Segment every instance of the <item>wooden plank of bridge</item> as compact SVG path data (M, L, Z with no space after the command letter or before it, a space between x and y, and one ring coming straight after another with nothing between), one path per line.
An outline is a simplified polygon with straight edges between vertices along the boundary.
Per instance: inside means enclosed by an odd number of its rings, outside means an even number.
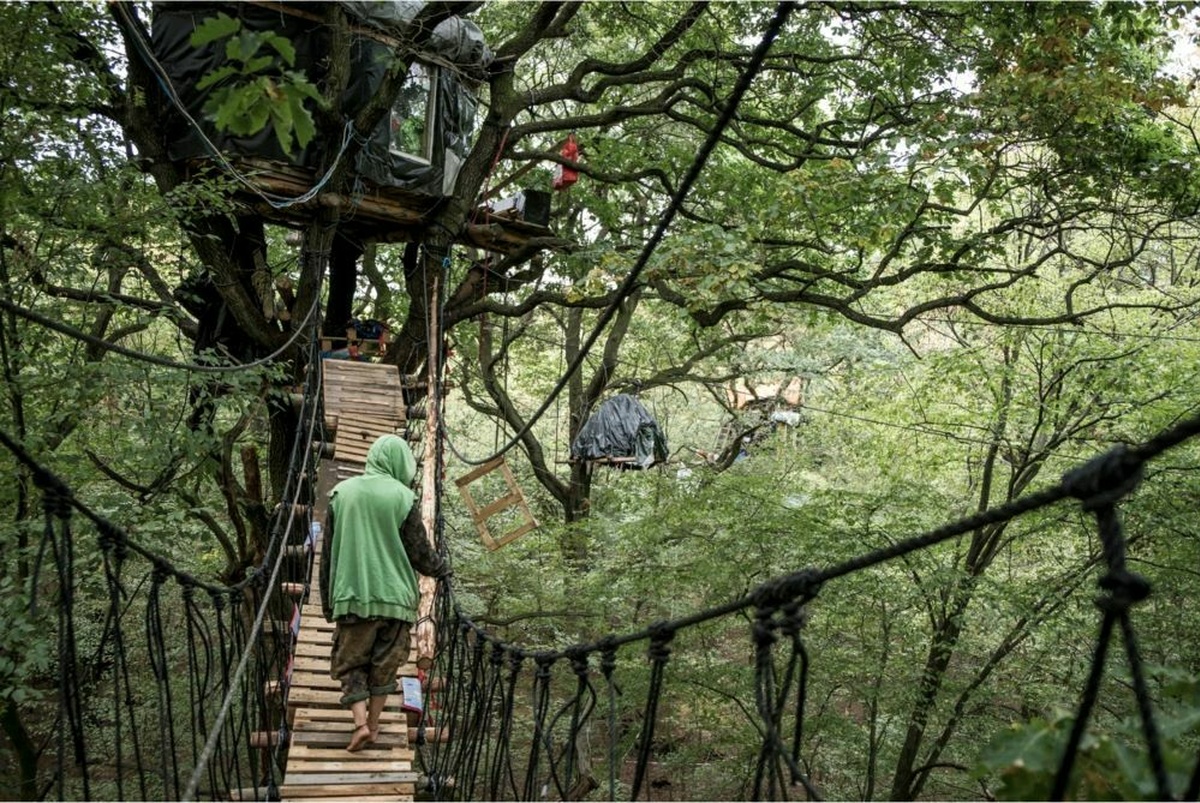
M413 801L418 777L409 740L411 722L401 707L402 698L399 693L389 696L389 704L382 717L380 735L374 744L352 754L345 749L354 727L351 713L340 704L340 689L328 674L334 626L324 620L319 603L319 591L314 581L311 602L302 606L288 701L291 729L288 757L280 799L308 803L358 800ZM318 492L317 520L323 520L325 503L332 485L347 476L361 472L361 464L325 462L322 466ZM401 676L416 676L418 667L411 660L400 669ZM320 545L318 541L313 577L320 578Z
M396 365L328 359L322 361L323 383L322 387L326 416L337 421L334 460L345 463L365 463L366 452L380 435L402 433L405 425L406 413L400 373Z

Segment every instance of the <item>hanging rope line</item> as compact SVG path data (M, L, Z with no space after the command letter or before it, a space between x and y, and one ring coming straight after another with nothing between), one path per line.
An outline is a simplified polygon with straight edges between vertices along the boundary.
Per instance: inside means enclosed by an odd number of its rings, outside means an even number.
M602 311L594 327L582 344L577 354L542 404L504 446L485 458L475 459L465 457L456 450L452 442L447 441L450 448L459 459L470 465L480 465L507 453L525 436L547 411L567 385L622 304L634 290L642 272L655 251L702 171L709 157L721 139L725 129L733 119L743 97L759 71L771 47L796 5L794 2L782 2L777 7L774 15L740 76L713 127L684 176L650 237L646 242L626 277L618 288L611 303Z
M317 313L320 303L319 295L314 294L314 300L299 325L295 327L283 344L270 354L249 362L223 366L198 363L184 363L127 348L95 336L0 297L0 308L25 319L70 337L136 360L166 368L204 373L235 373L267 365L278 359L295 345L303 334L308 331L307 327Z

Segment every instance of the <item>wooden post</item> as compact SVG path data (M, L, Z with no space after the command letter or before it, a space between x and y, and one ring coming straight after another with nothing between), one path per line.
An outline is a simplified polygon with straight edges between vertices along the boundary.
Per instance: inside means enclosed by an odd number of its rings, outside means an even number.
M438 362L440 358L441 333L438 327L438 308L441 292L441 265L433 272L430 289L426 296L428 300L427 409L421 507L422 520L431 544L436 548L435 533L437 506L437 479L440 468L440 455L436 445L440 411ZM432 666L436 647L433 615L436 580L422 575L419 582L420 596L416 629L416 666L426 670ZM419 257L428 259L428 252Z

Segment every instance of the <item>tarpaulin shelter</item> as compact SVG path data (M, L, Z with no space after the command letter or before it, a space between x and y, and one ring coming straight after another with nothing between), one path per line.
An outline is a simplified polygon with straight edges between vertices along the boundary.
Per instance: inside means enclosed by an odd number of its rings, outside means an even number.
M667 459L668 453L666 438L655 419L639 400L629 394L619 394L601 404L580 430L571 446L570 456L573 461L601 462L620 467L644 469Z
M470 84L482 77L493 56L477 26L461 17L451 17L436 27L425 51L419 54L391 111L373 132L353 132L368 139L356 158L355 173L375 185L438 197L451 193L459 168L467 153L477 104ZM336 151L340 143L314 142L291 155L283 152L270 126L250 137L218 132L201 111L212 89L197 89L198 81L227 62L223 42L198 47L191 44L192 33L204 20L222 13L239 20L246 31L272 31L289 39L296 49L295 69L303 71L311 83L321 85L331 44L317 3L157 3L153 6L152 51L194 124L179 114L168 133L169 153L174 160L213 156L213 145L227 156L255 157L315 169L323 151ZM341 111L348 120L362 109L378 88L392 60L393 46L425 4L412 0L385 2L346 2L342 4L355 20L356 31L351 44L351 78L341 100Z

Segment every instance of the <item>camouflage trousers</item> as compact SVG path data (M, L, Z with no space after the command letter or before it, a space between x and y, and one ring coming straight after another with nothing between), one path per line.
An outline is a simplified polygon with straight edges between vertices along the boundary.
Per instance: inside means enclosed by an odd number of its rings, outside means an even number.
M410 647L411 622L394 619L376 618L364 619L351 614L338 619L335 627L331 660L331 677L340 682L342 692L341 703L346 706L373 696L388 695L397 689L396 679L399 668L407 659Z

